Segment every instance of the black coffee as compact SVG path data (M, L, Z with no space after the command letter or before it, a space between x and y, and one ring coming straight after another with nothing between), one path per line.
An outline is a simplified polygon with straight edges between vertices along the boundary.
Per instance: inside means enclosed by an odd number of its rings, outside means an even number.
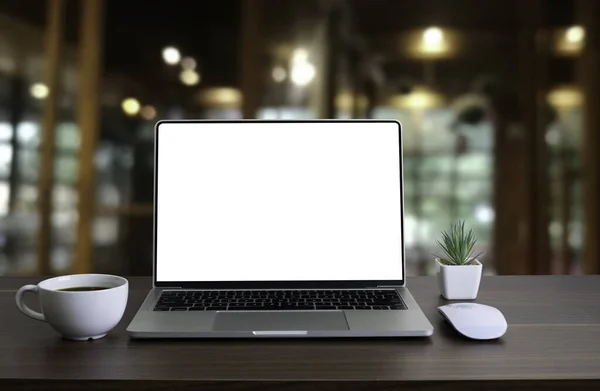
M83 286L79 287L73 287L69 288L59 289L59 291L96 291L101 290L110 289L109 287L89 286Z

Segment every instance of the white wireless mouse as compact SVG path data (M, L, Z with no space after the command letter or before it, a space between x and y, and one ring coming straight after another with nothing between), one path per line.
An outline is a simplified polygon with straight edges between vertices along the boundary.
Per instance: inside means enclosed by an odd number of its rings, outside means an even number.
M474 303L454 303L438 307L440 312L457 331L468 338L480 340L487 340L500 338L507 330L507 323L505 318L501 312L494 307L482 304Z

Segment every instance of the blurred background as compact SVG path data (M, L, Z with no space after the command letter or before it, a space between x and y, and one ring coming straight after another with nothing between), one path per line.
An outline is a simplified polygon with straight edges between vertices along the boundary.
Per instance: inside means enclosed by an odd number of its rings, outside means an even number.
M436 238L456 219L462 219L478 233L486 274L563 274L600 273L599 234L600 26L600 1L590 0L235 0L104 0L0 0L0 275L27 275L96 272L150 276L152 269L153 126L158 119L239 119L379 118L401 120L404 131L405 219L408 274L432 274Z

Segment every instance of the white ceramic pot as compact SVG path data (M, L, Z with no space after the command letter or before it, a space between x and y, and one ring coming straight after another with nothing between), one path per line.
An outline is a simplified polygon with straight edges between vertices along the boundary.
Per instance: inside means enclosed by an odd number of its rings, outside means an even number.
M442 296L448 300L471 300L477 297L481 279L482 271L482 264L476 259L474 265L457 266L455 265L445 265L440 262L439 258L436 258L436 271L439 289Z

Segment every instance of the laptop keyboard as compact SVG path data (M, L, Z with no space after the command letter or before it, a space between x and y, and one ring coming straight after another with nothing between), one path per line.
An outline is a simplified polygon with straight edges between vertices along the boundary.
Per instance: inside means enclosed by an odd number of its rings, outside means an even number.
M284 310L288 311L307 310L406 310L406 306L396 291L389 290L250 290L246 291L234 290L188 291L163 291L153 311L265 311Z

